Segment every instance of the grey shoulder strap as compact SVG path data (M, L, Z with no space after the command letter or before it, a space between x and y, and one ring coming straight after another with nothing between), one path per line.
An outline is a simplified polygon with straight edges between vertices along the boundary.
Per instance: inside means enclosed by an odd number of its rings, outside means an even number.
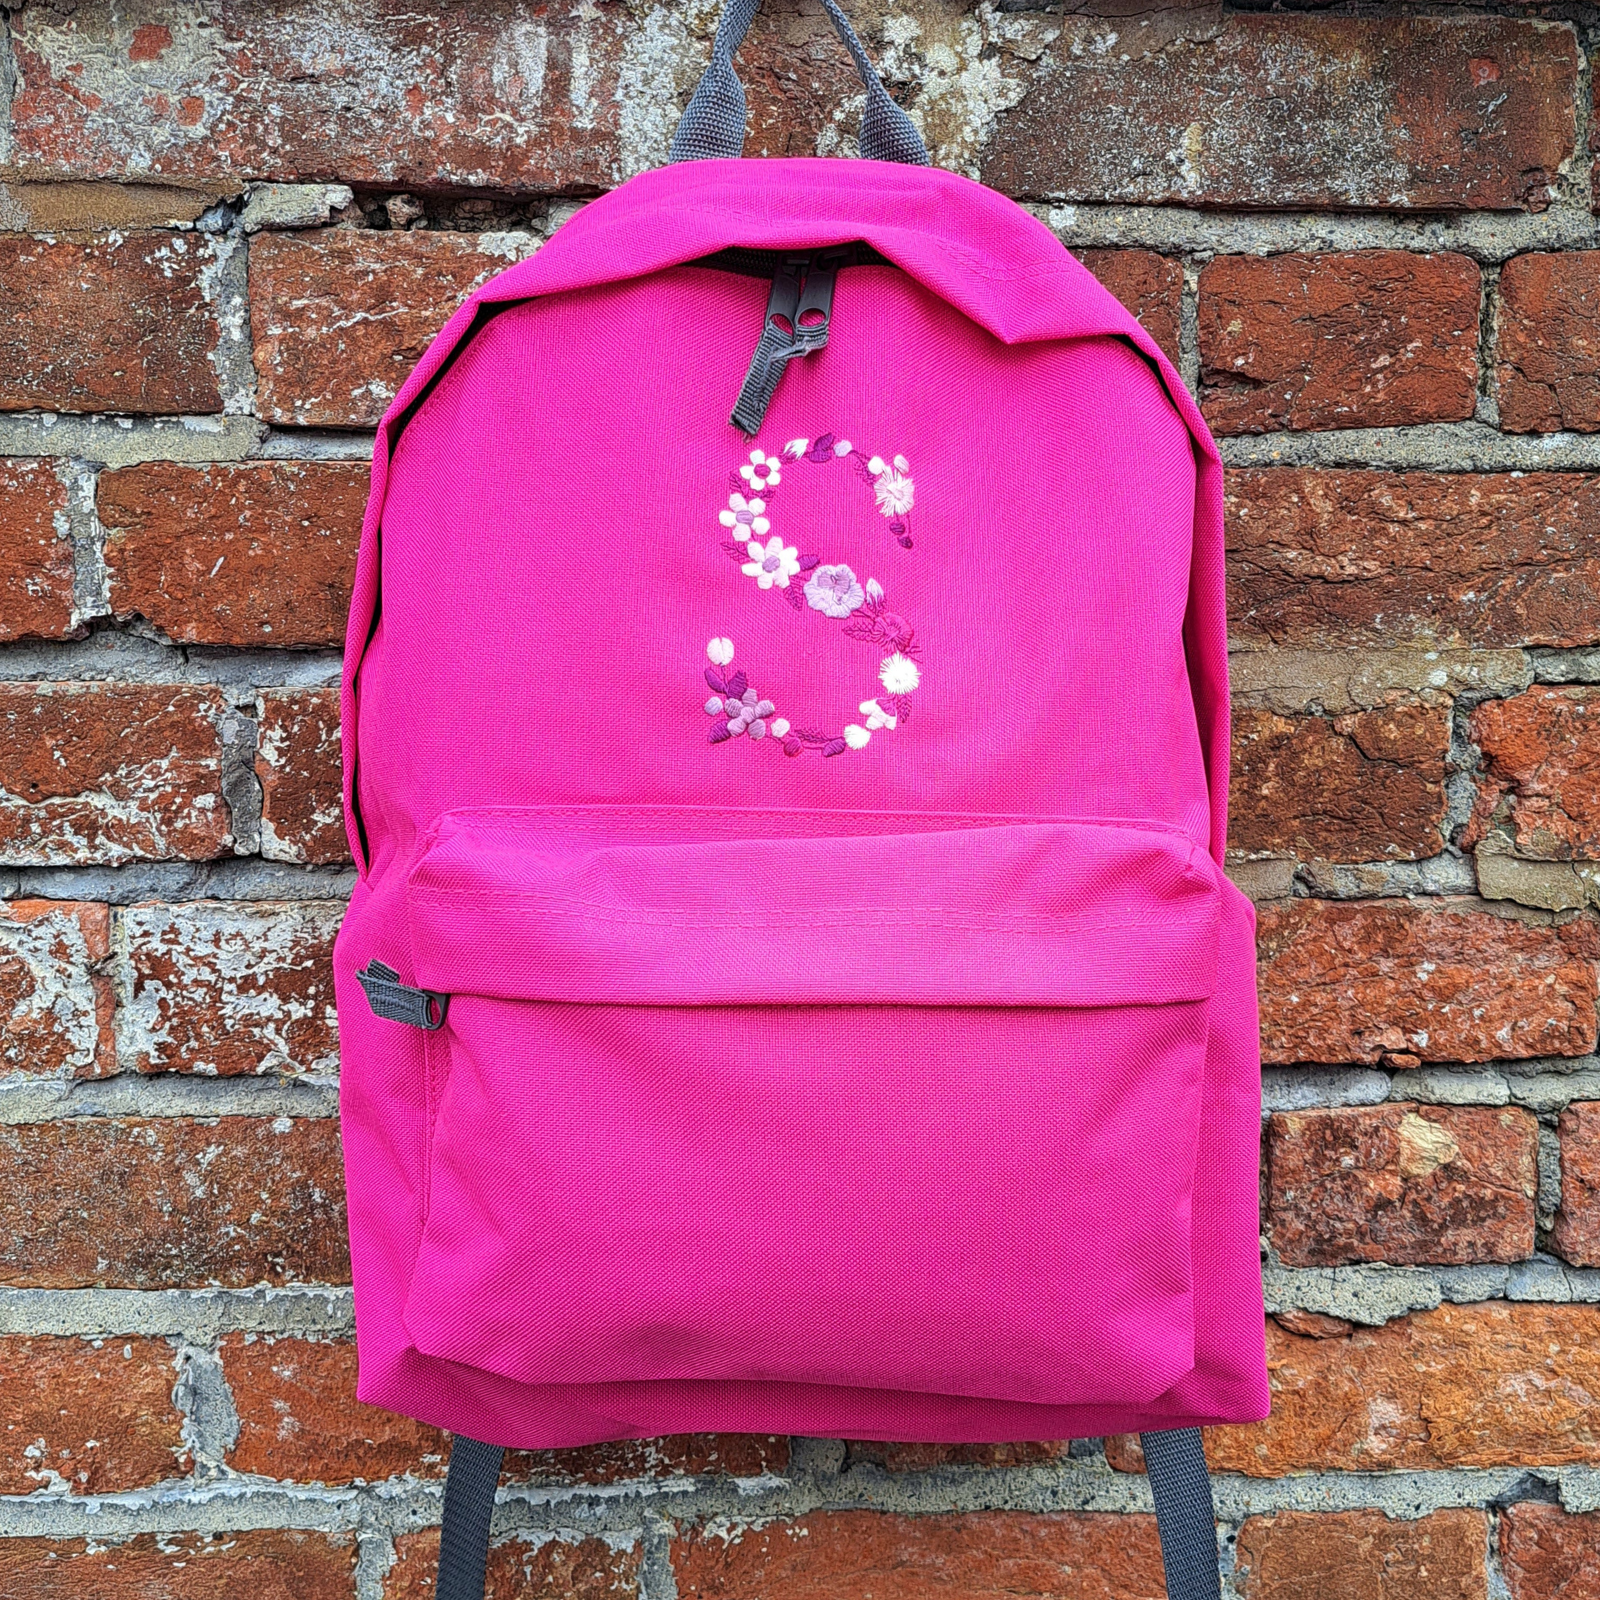
M670 148L670 162L741 157L746 129L746 99L732 61L760 7L761 0L728 0L714 40L711 61L685 110ZM860 154L863 159L930 165L927 148L907 113L890 98L844 12L834 0L822 2L854 62L868 93L860 127Z
M1157 1515L1168 1600L1220 1600L1220 1581L1212 1496L1198 1428L1142 1433L1141 1440ZM459 1435L453 1441L446 1488L436 1600L483 1600L489 1532L503 1450Z

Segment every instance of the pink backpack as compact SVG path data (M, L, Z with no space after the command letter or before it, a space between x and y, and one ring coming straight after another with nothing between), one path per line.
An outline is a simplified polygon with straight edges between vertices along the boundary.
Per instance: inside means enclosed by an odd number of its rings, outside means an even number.
M1228 743L1220 460L1193 403L1158 347L1037 220L977 183L934 169L830 2L869 88L862 160L736 160L744 105L730 62L758 0L733 0L668 165L587 206L542 250L473 294L410 377L380 429L349 628L344 700L347 823L361 873L336 956L361 1398L454 1431L440 1600L478 1595L500 1451L709 1430L948 1442L1053 1439L1143 1430L1173 1596L1217 1594L1216 1540L1195 1424L1257 1420L1267 1412L1257 1214L1258 1064L1251 906L1223 875Z

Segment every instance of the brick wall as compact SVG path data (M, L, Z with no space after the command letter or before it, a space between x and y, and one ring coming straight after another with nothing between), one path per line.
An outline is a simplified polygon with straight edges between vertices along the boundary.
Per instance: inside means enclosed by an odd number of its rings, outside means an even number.
M20 1596L407 1600L430 1594L445 1439L355 1402L327 952L352 880L338 813L337 655L374 421L460 295L543 240L582 199L657 161L708 47L712 1L403 5L397 0L0 1L0 1416L0 1592ZM855 14L940 159L1023 199L1146 321L1200 397L1231 467L1230 572L1237 719L1233 871L1259 904L1266 1074L1262 1207L1275 1416L1210 1438L1231 1591L1243 1600L1342 1595L1528 1600L1600 1594L1600 1060L1595 1056L1600 846L1600 249L1590 181L1592 4L1297 9L857 0ZM514 1459L491 1567L494 1595L727 1600L1158 1596L1160 1562L1134 1440L970 1448L699 1436ZM757 151L844 153L853 121L850 73L813 0L772 0L746 51Z

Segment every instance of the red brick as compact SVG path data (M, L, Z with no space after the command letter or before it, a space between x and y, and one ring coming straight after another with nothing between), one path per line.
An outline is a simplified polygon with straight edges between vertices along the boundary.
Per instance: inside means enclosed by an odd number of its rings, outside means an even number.
M1230 636L1238 643L1336 649L1416 643L1446 647L1574 646L1600 638L1600 477L1588 473L1438 474L1281 468L1229 472L1227 524Z
M176 1071L223 1075L267 1072L335 1072L338 1062L331 951L345 906L329 902L199 902L135 905L119 912L117 1040L119 1065L145 1072Z
M1267 1348L1273 1412L1264 1423L1206 1429L1206 1452L1213 1470L1265 1477L1317 1470L1364 1471L1600 1463L1600 1417L1590 1399L1600 1384L1600 1307L1492 1302L1473 1306L1444 1305L1339 1339L1299 1338L1268 1321Z
M1182 263L1147 250L1096 249L1077 252L1080 260L1111 293L1132 313L1175 365L1179 359L1179 335L1183 281Z
M691 1434L641 1440L624 1440L565 1450L508 1452L503 1473L507 1480L544 1486L617 1483L632 1479L711 1475L749 1478L785 1472L789 1461L789 1440L781 1436L730 1434Z
M339 692L335 689L268 691L260 695L256 771L262 790L262 853L267 859L300 863L339 864L351 858L343 819Z
M0 1282L28 1287L65 1288L97 1285L136 1289L350 1281L339 1129L332 1119L270 1120L231 1116L214 1119L78 1119L0 1127L0 1166L8 1179L0 1191Z
M926 1471L948 1466L995 1468L1017 1467L1058 1461L1066 1455L1070 1441L1053 1441L951 1444L851 1440L847 1442L847 1464L862 1462L880 1466L891 1472Z
M1587 1054L1596 1044L1596 930L1577 920L1560 926L1536 925L1478 910L1475 902L1442 898L1427 903L1397 900L1336 902L1301 899L1261 904L1257 909L1263 1057L1267 1062L1373 1063L1389 1051L1410 1053L1425 1061L1479 1061Z
M301 647L338 645L343 639L368 484L368 468L354 463L272 462L200 467L151 462L101 475L96 506L108 533L105 555L111 579L111 604L119 616L142 615L178 642L211 645Z
M189 1533L144 1534L119 1542L14 1538L0 1540L0 1592L17 1600L239 1600L354 1600L356 1549L352 1536L276 1530L212 1535Z
M1563 1111L1559 1120L1562 1190L1561 1205L1551 1237L1552 1248L1573 1264L1588 1267L1600 1266L1600 1102L1574 1102Z
M1475 412L1480 278L1478 266L1464 256L1375 250L1337 254L1217 257L1202 270L1198 284L1202 407L1214 431L1227 434L1396 425L1469 419Z
M109 913L104 905L63 901L18 900L0 903L0 1069L43 1074L93 1077L116 1071L112 1024L114 999L110 979L104 968L110 954Z
M235 1335L223 1340L220 1351L224 1374L240 1419L239 1437L225 1459L234 1470L291 1481L335 1484L386 1479L403 1473L436 1477L444 1472L449 1452L447 1435L414 1420L356 1401L357 1360L354 1343L336 1340L320 1341L296 1337L257 1338Z
M1344 1319L1324 1314L1297 1309L1272 1313L1275 1322L1290 1333L1313 1338L1338 1338L1348 1336L1353 1330L1354 1324Z
M260 415L268 420L287 425L373 427L439 329L471 290L512 263L515 255L472 234L423 231L405 232L334 229L261 238L251 247L250 292Z
M74 546L66 525L68 490L51 461L0 459L0 642L25 638L67 638L83 632L74 607Z
M1423 18L1230 14L1219 20L1214 14L1169 19L1142 48L1136 34L1120 27L1116 48L1106 48L1107 26L1093 18L1061 18L1062 36L1040 62L1022 104L1000 116L981 170L985 183L1025 197L1280 208L1381 209L1543 208L1559 166L1573 154L1577 49L1569 32L1498 17Z
M1538 686L1509 699L1485 701L1470 714L1471 737L1484 754L1485 767L1469 841L1474 842L1502 812L1520 855L1539 860L1585 859L1600 853L1600 688Z
M1570 1514L1558 1506L1534 1502L1505 1506L1500 1515L1499 1546L1501 1565L1511 1600L1600 1600L1600 1513Z
M1515 1262L1531 1256L1535 1244L1538 1126L1531 1114L1515 1108L1392 1105L1285 1113L1270 1118L1268 1137L1267 1232L1282 1261L1292 1266L1330 1266L1360 1262L1429 1263Z
M599 1600L639 1595L639 1553L633 1548L617 1549L600 1537L577 1540L555 1536L542 1543L513 1538L490 1547L483 1600ZM433 1600L439 1547L437 1529L400 1535L395 1541L396 1559L384 1583L383 1600Z
M1247 1518L1240 1528L1236 1554L1238 1592L1244 1600L1421 1600L1488 1600L1488 1516L1479 1509L1446 1509L1413 1519L1390 1519L1381 1512L1364 1510L1311 1514L1292 1511Z
M1500 279L1496 380L1501 426L1513 432L1600 431L1600 250L1559 254L1526 254L1505 262Z
M138 1337L98 1340L45 1336L0 1338L0 1412L6 1419L0 1434L0 1494L25 1495L56 1485L77 1493L111 1493L153 1484L187 1473L190 1463L172 1396L176 1375L174 1348L165 1341Z
M216 248L209 237L197 234L139 231L63 238L0 235L0 410L103 411L166 413L214 413L223 408L212 358L218 346L218 325L205 301L204 276L214 265Z
M1440 853L1446 814L1445 765L1451 734L1449 710L1441 706L1414 705L1389 707L1338 717L1285 717L1269 711L1239 708L1233 720L1233 773L1230 784L1230 848L1255 854L1280 854L1359 863L1385 858L1415 859Z
M212 858L228 853L232 844L229 813L221 793L221 747L218 724L227 707L218 692L185 687L79 683L0 683L0 863L23 865L118 863L131 859Z
M744 1529L679 1535L671 1550L681 1600L839 1600L846 1596L888 1600L1095 1600L1164 1600L1165 1590L1154 1518L1140 1515L989 1513L911 1516L865 1511L836 1511Z

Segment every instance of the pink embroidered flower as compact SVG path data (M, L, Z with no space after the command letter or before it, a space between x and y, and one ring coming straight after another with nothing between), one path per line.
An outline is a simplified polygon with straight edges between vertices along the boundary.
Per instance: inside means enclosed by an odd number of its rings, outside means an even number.
M861 703L859 708L866 718L865 726L870 732L885 728L893 731L897 727L898 717L884 710L876 698Z
M774 535L763 546L758 540L751 540L747 547L750 560L741 565L744 574L755 578L763 591L776 586L787 589L791 578L801 570L797 547L785 547L780 536Z
M770 522L765 515L765 503L759 498L747 500L745 496L735 493L730 496L729 507L721 512L719 519L723 527L734 530L736 537L748 538L752 536L765 537L770 531Z
M758 492L778 485L781 480L781 457L776 455L770 456L760 448L752 451L749 463L739 468L740 476Z
M808 605L830 617L841 619L847 617L864 603L866 593L847 564L817 566L805 585L804 592Z
M740 698L727 697L722 707L728 719L728 732L735 736L747 733L758 740L768 733L767 720L776 708L771 701L761 700L754 689L747 689Z

